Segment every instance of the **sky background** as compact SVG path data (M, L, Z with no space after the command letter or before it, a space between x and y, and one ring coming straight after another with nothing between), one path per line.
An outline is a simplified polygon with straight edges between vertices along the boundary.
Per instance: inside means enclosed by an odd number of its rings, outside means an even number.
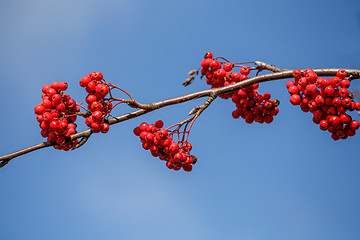
M175 239L309 240L334 239L360 240L360 171L359 152L360 134L343 141L333 141L328 132L323 132L312 121L310 115L291 105L285 85L286 80L260 84L259 92L267 91L281 101L279 114L271 124L247 124L241 119L233 119L231 113L235 108L230 100L217 99L195 122L189 138L193 146L192 154L198 156L198 162L191 173L170 171L161 161L142 149L140 141L131 131L143 121L152 123L161 118L167 126L183 121L193 107L203 103L203 99L161 109L132 120L111 126L108 134L94 134L85 145L76 151L66 152L47 148L16 158L0 171L1 192L0 239L6 240L29 239ZM333 1L304 0L300 1L198 1L88 0L84 1L64 0L5 0L0 2L0 19L1 125L0 154L3 155L44 141L35 118L34 106L41 102L41 87L54 81L67 81L69 85L68 93L79 102L83 102L86 93L78 84L81 77L92 71L101 71L105 79L126 90L139 102L148 103L210 88L204 80L196 79L193 84L185 88L180 84L188 77L186 72L199 66L205 52L212 51L215 56L223 56L234 62L259 60L284 68L360 68L360 2L355 0ZM122 105L114 112L116 116L132 110ZM360 87L360 82L356 79L350 88ZM84 124L79 123L78 131L86 129ZM359 119L354 111L352 117Z

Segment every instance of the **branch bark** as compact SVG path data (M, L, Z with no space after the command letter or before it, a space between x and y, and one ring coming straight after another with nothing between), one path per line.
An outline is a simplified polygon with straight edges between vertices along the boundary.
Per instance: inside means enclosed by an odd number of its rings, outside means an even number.
M107 119L110 126L145 114L151 111L165 107L185 102L204 97L208 97L212 96L214 99L219 95L228 93L256 83L292 78L292 74L293 70L288 70L280 69L272 65L256 61L257 69L260 70L269 70L274 72L272 73L266 74L249 78L238 83L219 88L215 88L196 92L181 96L147 104L143 104L137 103L138 106L147 106L144 108L125 114L112 118ZM53 146L57 143L53 142L45 142L29 147L23 149L0 157L0 168L6 165L12 159L39 149ZM339 69L340 68L325 68L321 69L313 69L318 76L335 76ZM70 136L71 141L77 139L82 138L83 144L90 137L92 133L91 129L88 129ZM360 69L345 69L350 79L360 79ZM209 104L204 103L202 106L207 106L201 108L201 111L196 114L197 116L206 109Z

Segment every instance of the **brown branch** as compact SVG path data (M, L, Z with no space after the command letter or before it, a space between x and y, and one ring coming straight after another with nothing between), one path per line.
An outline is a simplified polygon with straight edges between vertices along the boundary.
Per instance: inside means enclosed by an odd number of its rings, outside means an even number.
M268 70L274 72L280 72L288 70L289 69L282 69L278 68L274 65L272 65L259 61L255 61L254 64L256 65L255 69L259 70L257 71Z
M0 158L0 168L6 165L10 160L14 158L30 152L37 150L55 145L55 141L51 141L53 142L44 142L27 148L14 152L10 154L5 155L1 157Z
M151 111L165 107L185 102L204 97L214 96L214 100L219 95L228 93L253 84L269 81L291 78L293 70L282 70L275 67L275 66L257 62L261 66L265 69L272 71L275 73L266 74L250 78L234 84L219 88L215 88L192 93L186 95L147 104L134 103L140 106L146 106L145 109L141 109L125 114L107 120L110 126L111 125L125 121L145 114ZM14 158L30 152L55 145L55 142L45 142L5 155L0 157L0 168L6 165L10 160ZM324 69L313 69L318 76L334 76L340 68L326 68ZM92 133L91 128L70 136L71 141L80 138L88 139ZM360 79L360 69L345 69L349 76L353 79ZM194 111L195 115L199 115L207 106L204 108L199 108Z

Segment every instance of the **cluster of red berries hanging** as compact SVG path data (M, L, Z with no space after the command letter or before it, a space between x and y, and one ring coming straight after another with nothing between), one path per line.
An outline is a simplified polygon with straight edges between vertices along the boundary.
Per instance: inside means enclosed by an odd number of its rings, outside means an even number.
M134 129L134 134L139 137L142 143L142 147L146 150L150 150L152 156L157 157L162 160L166 162L166 166L170 169L178 171L182 168L186 171L190 172L192 169L192 164L196 164L197 158L189 153L191 152L192 146L189 142L185 141L179 141L175 142L171 137L176 133L180 134L178 131L170 132L166 129L162 129L163 125L163 121L158 120L153 124L149 124L145 122L140 125Z
M64 150L66 151L72 148L78 141L77 139L69 142L69 136L76 133L76 124L74 123L77 117L76 115L80 110L75 101L67 94L62 94L67 88L68 84L65 82L60 83L55 81L50 85L47 84L42 87L42 102L35 107L34 111L37 116L36 118L41 129L41 135L49 141L56 141L57 145L54 146L55 149Z
M313 115L313 122L320 125L320 129L331 133L331 136L334 140L345 139L356 134L356 130L359 129L359 121L355 120L348 114L346 112L355 110L360 111L360 102L355 102L353 99L353 95L348 89L350 86L350 80L346 78L347 74L345 70L342 69L337 72L336 76L330 78L318 78L317 74L311 69L305 69L303 72L297 68L293 73L294 81L288 81L286 86L291 96L289 101L294 105L299 105L304 112L311 112Z
M92 129L92 132L97 133L101 132L106 134L109 130L109 124L105 122L105 119L112 109L112 103L108 99L104 99L109 92L109 87L105 81L101 72L92 72L84 76L80 81L80 86L85 88L88 94L86 98L87 108L91 113L91 115L87 117L85 121L86 125Z
M248 123L258 122L261 123L269 123L273 121L273 116L277 115L280 110L276 107L281 103L277 100L270 100L272 94L268 93L260 94L258 91L259 84L257 83L236 91L219 96L226 99L231 98L236 105L236 109L232 113L232 117L237 118L242 117ZM206 76L206 80L207 84L211 85L211 88L216 88L230 85L244 80L249 78L248 76L251 70L249 67L229 62L224 58L221 57L213 58L213 53L209 52L205 54L204 58L201 62L202 67L201 72L202 76ZM234 67L240 67L240 72L233 71ZM221 58L227 62L217 61Z

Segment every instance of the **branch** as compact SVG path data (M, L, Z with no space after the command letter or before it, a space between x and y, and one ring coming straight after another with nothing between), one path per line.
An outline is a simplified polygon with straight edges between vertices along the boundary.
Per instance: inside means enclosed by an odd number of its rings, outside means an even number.
M151 111L165 107L185 102L204 97L211 97L202 105L194 108L188 115L195 114L196 117L200 115L217 96L231 92L256 83L292 78L292 74L293 70L283 70L275 67L275 66L256 61L257 69L260 70L268 70L273 71L273 73L256 76L228 86L200 91L177 97L164 100L148 104L140 104L133 100L133 104L138 107L143 107L141 109L112 118L107 119L109 125L111 125L125 121L145 114ZM0 157L0 168L4 166L12 159L30 152L55 145L57 143L53 142L44 142ZM91 129L88 129L70 136L70 141L81 138L80 146L85 143L92 133ZM312 69L319 76L335 76L339 69L340 68L326 68L322 69ZM360 69L345 69L350 79L360 79Z

